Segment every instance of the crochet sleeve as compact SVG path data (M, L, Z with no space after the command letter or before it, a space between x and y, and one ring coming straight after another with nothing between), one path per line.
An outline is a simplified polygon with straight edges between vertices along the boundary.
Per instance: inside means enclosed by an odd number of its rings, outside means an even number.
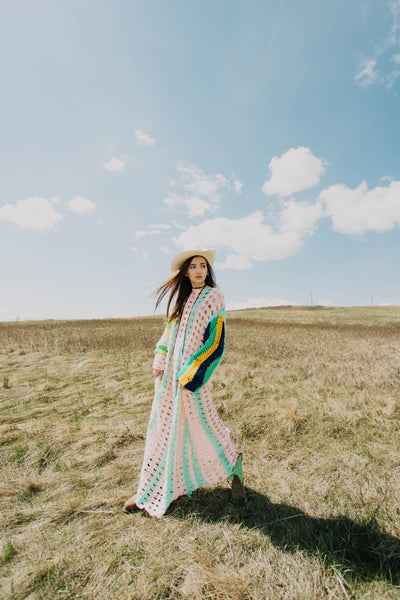
M165 371L166 359L171 331L172 322L168 322L162 335L157 344L154 352L153 369Z
M178 374L178 378L181 384L187 389L194 392L203 386L210 378L221 359L223 354L225 342L225 311L223 307L213 315L207 325L203 338L203 344L200 348L190 359Z

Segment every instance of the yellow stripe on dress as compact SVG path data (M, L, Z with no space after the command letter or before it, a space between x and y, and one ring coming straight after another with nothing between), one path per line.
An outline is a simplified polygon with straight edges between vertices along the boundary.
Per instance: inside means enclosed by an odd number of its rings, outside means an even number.
M222 315L218 315L217 319L216 332L216 336L214 342L211 347L198 357L194 359L192 363L185 373L178 379L183 386L192 381L198 370L203 362L215 351L219 344L221 337L222 333L222 329L224 321Z

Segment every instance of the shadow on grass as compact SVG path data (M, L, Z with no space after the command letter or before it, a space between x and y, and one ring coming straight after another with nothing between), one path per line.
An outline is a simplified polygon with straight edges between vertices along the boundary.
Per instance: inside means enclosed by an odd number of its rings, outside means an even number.
M229 490L220 488L213 490L199 489L190 497L182 497L173 503L167 513L171 517L183 519L195 518L214 523L223 522L237 522L250 529L259 529L278 547L287 552L295 552L299 550L318 556L326 566L334 566L341 570L344 579L386 580L393 585L400 585L400 540L381 531L373 520L367 523L356 522L344 516L324 519L312 517L293 506L282 504L274 504L265 496L247 487L248 497L248 507L244 510L229 503Z

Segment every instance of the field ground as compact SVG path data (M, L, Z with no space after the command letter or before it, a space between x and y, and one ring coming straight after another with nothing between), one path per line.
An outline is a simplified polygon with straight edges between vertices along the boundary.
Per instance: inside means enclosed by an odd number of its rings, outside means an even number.
M245 482L249 491L249 511L241 511L229 503L228 481L174 501L164 518L157 521L142 514L124 515L120 509L137 485L152 394L151 364L153 348L164 326L162 317L84 321L0 323L0 597L9 600L70 599L125 600L245 600L400 599L400 307L349 308L283 307L230 312L228 319L227 351L213 378L214 402L238 449L244 453Z

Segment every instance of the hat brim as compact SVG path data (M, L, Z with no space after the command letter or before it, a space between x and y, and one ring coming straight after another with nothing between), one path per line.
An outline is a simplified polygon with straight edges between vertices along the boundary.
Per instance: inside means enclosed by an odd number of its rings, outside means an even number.
M192 257L199 256L204 257L211 266L213 265L215 258L216 251L214 250L190 250L184 251L178 254L172 259L171 266L171 271L174 272L178 270L186 260Z

